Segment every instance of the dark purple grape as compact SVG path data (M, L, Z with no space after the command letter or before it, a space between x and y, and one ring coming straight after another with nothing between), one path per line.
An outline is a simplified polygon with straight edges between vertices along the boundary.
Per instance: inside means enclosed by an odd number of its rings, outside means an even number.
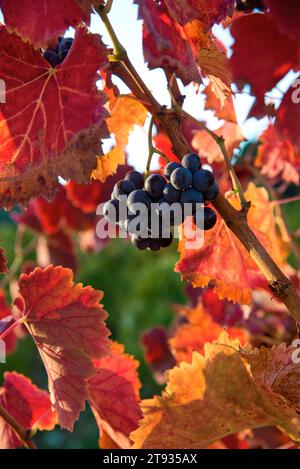
M58 52L62 52L66 50L68 52L72 46L73 42L73 38L61 38L58 45Z
M190 154L185 155L182 160L182 166L187 169L192 173L195 173L201 166L201 164L200 159L198 155L194 153L190 153Z
M114 192L113 190L114 196L114 197L118 199L119 201L120 196L127 196L131 193L136 189L134 185L129 181L125 180L120 180L114 187Z
M134 204L144 204L148 209L151 207L151 203L152 203L151 199L144 190L138 189L132 192L131 192L128 198L127 203L128 208L134 213L136 213L136 211L134 208Z
M150 243L148 249L152 251L159 251L161 247L160 240L158 239L150 238Z
M107 202L106 202L104 206L103 207L103 214L106 220L116 224L119 220L119 201L117 200L111 200Z
M165 166L164 170L164 174L167 179L170 180L171 175L174 170L181 167L181 164L176 162L170 162Z
M58 65L59 65L60 62L58 54L53 49L49 49L45 51L44 56L44 57L50 65L54 68Z
M151 240L149 239L151 238L144 238L134 235L131 238L132 245L136 247L136 248L140 250L144 250L150 247Z
M146 192L151 198L156 199L160 199L162 196L164 188L166 185L166 180L162 175L156 174L151 174L146 180L144 186Z
M212 173L208 170L201 170L194 173L193 178L193 187L197 190L201 192L203 192L208 191L210 187L214 184L214 177Z
M163 198L166 199L164 200L170 204L174 203L175 202L179 202L182 192L177 189L174 188L171 183L169 183L164 187L163 194Z
M203 196L205 201L212 201L216 199L219 193L219 188L217 183L214 183L207 191L203 192Z
M130 181L134 185L136 189L142 189L144 186L144 178L142 174L137 171L132 170L126 174L125 179L126 180Z
M174 238L172 233L171 232L169 237L162 237L159 239L160 245L162 248L166 248L170 246L172 243Z
M192 206L192 213L195 213L197 206L197 204L202 204L204 201L202 193L192 188L191 188L181 194L180 201L180 202L184 208L185 203L186 204L191 204Z
M208 230L212 229L215 225L217 220L217 217L215 211L208 207L205 207L204 210L204 230Z
M66 50L61 51L58 53L59 63L62 63L65 59L68 54L69 51L65 49Z
M179 190L185 190L189 188L191 186L193 178L192 173L188 170L185 168L181 167L176 169L172 172L170 181L171 181L172 186Z

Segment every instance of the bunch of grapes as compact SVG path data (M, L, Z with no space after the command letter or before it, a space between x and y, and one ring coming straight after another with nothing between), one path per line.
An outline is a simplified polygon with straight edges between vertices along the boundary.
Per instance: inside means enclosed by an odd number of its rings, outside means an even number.
M237 0L236 3L236 10L244 12L249 13L253 11L254 9L258 9L260 11L264 11L266 8L266 4L265 6L264 0Z
M53 68L54 68L58 65L63 62L63 61L66 57L73 43L73 39L71 38L65 38L59 37L59 39L56 47L54 48L48 48L44 53L44 57Z
M200 220L198 223L197 210L200 204L207 204L215 199L219 192L218 186L215 182L213 174L209 171L201 168L201 162L197 154L192 153L185 156L181 163L171 162L166 165L163 176L159 174L151 174L145 181L142 174L136 171L130 171L125 178L116 184L113 191L111 200L104 205L103 214L108 221L116 223L131 237L132 244L140 250L148 249L155 251L170 246L173 240L173 235L170 229L166 232L164 228L163 217L164 209L178 203L182 208L179 217L174 216L173 212L169 210L167 215L170 215L169 225L173 226L183 223L187 214L185 209L186 203L191 208L195 223L200 227ZM204 207L204 229L209 230L215 225L217 218L215 213L210 207ZM136 204L142 204L146 209L147 216L143 220L143 227L137 222ZM151 226L153 203L159 221L156 227ZM126 196L127 204L126 214L121 213L120 202L122 196ZM144 228L143 235L139 234Z

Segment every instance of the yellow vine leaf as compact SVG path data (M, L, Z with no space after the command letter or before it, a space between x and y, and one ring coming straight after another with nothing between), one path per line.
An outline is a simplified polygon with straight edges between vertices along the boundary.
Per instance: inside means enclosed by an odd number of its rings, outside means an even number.
M276 425L296 441L300 441L298 410L296 405L299 400L299 386L297 397L291 398L286 385L275 387L270 378L268 388L263 377L266 361L257 351L240 351L240 341L230 339L226 332L222 332L216 342L205 345L204 355L194 352L191 363L183 362L169 372L168 381L165 391L162 395L142 402L142 406L144 417L138 429L131 434L134 449L186 449L205 448L227 435L250 428ZM285 360L277 360L277 350L282 348L276 346L267 361L269 373L271 362L274 382L278 373L286 367ZM290 365L289 374L299 380L299 365ZM285 355L291 351L286 348Z
M128 143L130 133L133 129L135 125L142 126L144 125L147 115L147 109L138 100L131 95L113 97L109 102L109 108L111 115L106 121L109 131L115 137L115 146L106 154L97 158L97 166L92 175L93 178L104 182L110 175L115 174L118 166L124 164L126 159L125 150Z

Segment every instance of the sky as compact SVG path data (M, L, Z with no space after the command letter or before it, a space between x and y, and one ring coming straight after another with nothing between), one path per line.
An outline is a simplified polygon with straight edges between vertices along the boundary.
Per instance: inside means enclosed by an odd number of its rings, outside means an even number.
M137 20L137 6L133 4L133 0L114 0L112 9L109 15L112 24L121 42L127 50L130 59L140 75L161 105L170 105L170 100L166 81L163 71L159 69L149 71L144 61L142 46L142 21ZM268 118L259 121L254 118L245 120L250 108L253 103L253 99L249 94L249 88L246 87L243 93L236 93L234 99L238 122L246 139L256 139L268 125ZM136 127L131 133L127 150L130 164L144 172L148 153L148 145L147 141L149 122L148 118L144 128ZM222 121L217 120L211 111L204 111L204 97L201 93L197 95L192 84L184 88L180 82L182 92L186 97L184 105L184 109L199 120L206 120L207 126L213 130L222 125ZM279 99L295 78L296 74L290 73L268 95L275 99L275 103L280 103ZM91 31L102 35L105 43L111 46L109 37L101 20L97 15L92 14ZM214 34L228 47L228 54L230 57L233 40L228 30L224 30L221 26L215 25L213 29ZM121 82L117 81L120 90L123 94L129 91ZM113 143L108 139L104 144L104 151L108 151ZM73 31L69 30L65 36L73 35ZM0 10L0 22L3 20ZM155 161L153 157L153 167L155 167Z

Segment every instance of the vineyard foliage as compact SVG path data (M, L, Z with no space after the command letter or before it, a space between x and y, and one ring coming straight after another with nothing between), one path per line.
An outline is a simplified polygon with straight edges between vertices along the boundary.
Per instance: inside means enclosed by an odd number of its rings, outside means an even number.
M298 0L134 0L128 1L142 27L142 46L150 84L153 69L162 69L161 86L170 92L170 107L156 101L118 39L118 25L110 23L110 8L116 13L123 0L59 0L0 0L3 22L0 26L0 276L0 352L5 351L6 364L0 355L0 448L47 446L47 441L64 430L77 433L85 421L95 434L100 448L166 449L227 448L294 448L300 443L300 375L298 334L300 313L300 181L300 81L298 77L300 61L300 6ZM208 229L204 233L203 245L195 249L187 243L196 225L183 220L178 243L159 251L161 239L147 246L159 252L136 252L127 239L99 239L99 204L119 198L120 184L141 161L128 160L128 142L137 129L148 134L149 156L145 173L161 175L152 181L165 185L166 163L176 161L182 179L188 170L179 165L185 153L197 153L204 168L213 171L214 195L205 199ZM90 29L95 14L109 30L110 44ZM179 194L193 190L171 174L168 189ZM253 103L243 121L240 110L246 94ZM185 106L185 93L194 94L194 109ZM246 126L255 128L255 138L249 139ZM24 360L37 366L37 372L24 365ZM143 243L132 238L134 245L144 249Z

